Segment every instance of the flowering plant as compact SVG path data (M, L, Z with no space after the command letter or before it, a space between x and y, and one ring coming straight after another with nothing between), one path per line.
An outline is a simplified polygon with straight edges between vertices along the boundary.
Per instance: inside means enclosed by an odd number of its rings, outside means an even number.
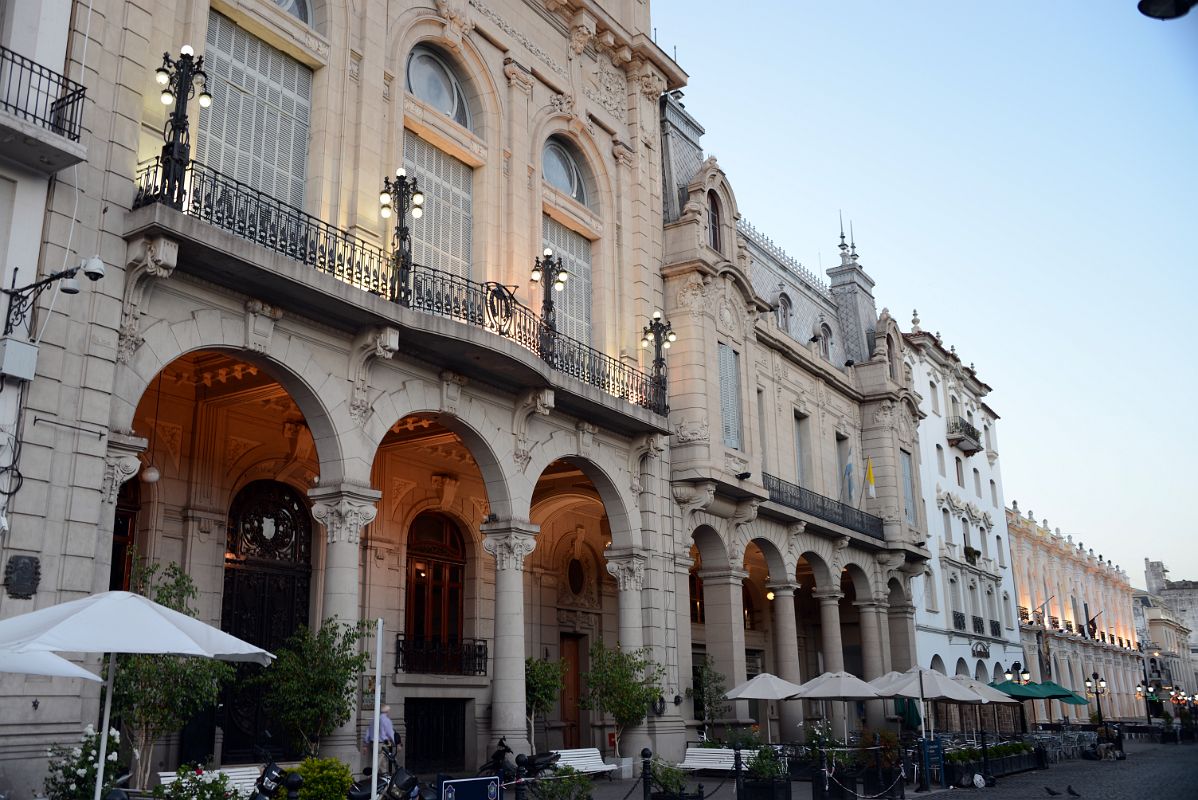
M87 800L94 796L97 761L100 743L100 734L89 724L83 734L78 745L72 747L55 745L46 752L49 758L48 771L44 786L47 797L51 800ZM109 749L105 761L102 796L112 788L119 773L118 758L119 732L113 727L109 732Z
M156 785L152 791L153 797L159 800L237 800L240 796L237 790L231 786L227 774L214 770L207 770L199 766L182 765L176 772L176 779L169 783Z

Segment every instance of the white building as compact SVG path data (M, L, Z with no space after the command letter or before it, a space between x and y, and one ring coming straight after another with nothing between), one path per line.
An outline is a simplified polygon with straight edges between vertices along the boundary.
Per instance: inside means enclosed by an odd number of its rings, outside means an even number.
M979 379L972 365L964 364L953 348L946 348L939 336L920 329L917 315L906 338L906 364L911 373L909 381L921 396L919 428L921 483L932 557L923 576L915 582L916 644L920 664L949 674L968 675L984 681L999 680L1008 666L1023 659L1014 602L1015 597L995 430L998 417L983 401L991 388Z

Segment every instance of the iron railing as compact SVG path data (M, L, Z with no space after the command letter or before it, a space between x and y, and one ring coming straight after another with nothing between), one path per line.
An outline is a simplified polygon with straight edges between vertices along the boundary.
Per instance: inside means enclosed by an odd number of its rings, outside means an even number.
M990 631L991 635L996 638L1001 638L1001 626L998 620L989 620Z
M884 539L883 520L853 507L768 474L763 474L763 481L771 500L786 506L877 539Z
M455 675L487 675L488 661L488 641L481 639L470 639L443 641L439 640L407 639L402 632L396 635L396 673Z
M977 634L985 634L985 622L982 616L972 615L972 622L973 632Z
M86 91L83 86L50 69L4 47L0 47L0 106L6 111L74 141L79 141L83 108Z
M495 282L478 283L446 271L413 264L407 288L399 286L399 274L393 259L384 249L336 228L315 217L193 160L180 175L158 157L140 166L133 209L161 203L332 276L359 289L427 313L482 328L511 341L539 356L552 368L624 400L662 415L668 414L665 380L625 364L545 325L533 311L516 300L511 288Z
M960 631L964 631L966 627L966 618L964 612L954 611L953 614L953 628Z

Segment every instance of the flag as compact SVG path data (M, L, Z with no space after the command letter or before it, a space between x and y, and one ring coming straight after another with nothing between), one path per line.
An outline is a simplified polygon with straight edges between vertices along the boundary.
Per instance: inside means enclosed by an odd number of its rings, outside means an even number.
M842 498L848 498L844 501L852 504L854 495L854 469L852 459L852 450L850 447L842 478L844 484L842 488L843 493Z
M876 489L874 473L872 465L872 458L868 458L865 479L864 478L869 498L874 499L876 498Z

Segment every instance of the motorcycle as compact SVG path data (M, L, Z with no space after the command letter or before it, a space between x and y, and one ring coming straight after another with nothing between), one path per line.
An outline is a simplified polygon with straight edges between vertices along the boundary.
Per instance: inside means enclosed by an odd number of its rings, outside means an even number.
M383 744L379 752L385 757L387 764L386 772L379 776L377 797L383 800L437 800L437 792L432 786L420 784L417 776L398 765L393 746ZM368 767L363 770L365 777L353 784L347 794L347 800L372 800L372 768Z
M510 757L513 752L503 737L497 742L497 748L492 754L489 760L480 767L476 775L481 776L498 775L504 783L515 779L518 773L518 766L523 769L525 777L537 777L545 773L553 771L557 762L560 758L560 753L549 751L527 755L518 756L514 762Z

